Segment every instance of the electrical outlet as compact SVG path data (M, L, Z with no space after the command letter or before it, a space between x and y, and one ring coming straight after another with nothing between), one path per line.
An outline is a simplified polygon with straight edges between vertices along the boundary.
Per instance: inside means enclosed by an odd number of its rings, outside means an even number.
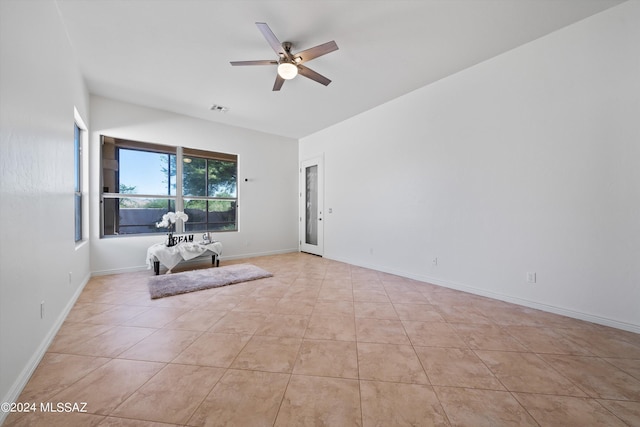
M433 258L432 262L433 266L437 266L438 264L438 258L436 257L434 258Z
M527 272L526 275L526 279L527 283L536 283L536 273L534 272Z

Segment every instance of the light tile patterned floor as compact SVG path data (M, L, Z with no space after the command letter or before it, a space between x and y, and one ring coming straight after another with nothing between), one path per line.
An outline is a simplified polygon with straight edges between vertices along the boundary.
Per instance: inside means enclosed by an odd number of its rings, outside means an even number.
M89 282L18 401L25 402L87 402L87 413L56 413L10 414L6 421L8 426L167 426L447 426L640 426L640 335L617 330L308 255L296 253L234 261L252 263L275 273L272 278L151 301L146 286L150 271L97 277Z

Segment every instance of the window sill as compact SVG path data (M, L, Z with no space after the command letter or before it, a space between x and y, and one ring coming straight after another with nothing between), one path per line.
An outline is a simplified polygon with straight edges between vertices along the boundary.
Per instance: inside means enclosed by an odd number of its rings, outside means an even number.
M88 239L85 239L75 242L75 250L77 251L83 247L84 246L88 244L89 240Z

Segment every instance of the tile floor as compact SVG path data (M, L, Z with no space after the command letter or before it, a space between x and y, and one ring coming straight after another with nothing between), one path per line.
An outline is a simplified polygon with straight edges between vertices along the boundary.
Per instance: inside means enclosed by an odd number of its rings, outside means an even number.
M15 426L348 426L640 426L640 335L617 330L308 255L295 253L244 260L274 272L272 278L151 301L146 286L150 271L97 277L90 280L18 401L23 402L86 402L86 413L56 413L10 414L4 425Z

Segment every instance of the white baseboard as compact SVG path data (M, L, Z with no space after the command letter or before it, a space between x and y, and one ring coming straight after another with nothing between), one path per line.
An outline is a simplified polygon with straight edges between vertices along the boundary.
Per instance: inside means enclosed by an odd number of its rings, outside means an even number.
M530 308L561 315L597 324L640 334L640 325L632 324L583 312L573 310L565 308L542 303L513 296L489 291L464 284L458 283L424 275L418 275L385 267L385 266L360 263L348 259L330 258L337 261L359 266L382 272L404 277L431 284L465 292L511 303Z
M268 256L273 255L277 255L289 253L295 253L299 252L298 248L292 248L288 249L278 250L273 251L259 252L243 254L229 256L225 256L221 259L228 260L232 260L250 258Z
M1 402L17 402L22 391L36 369L69 313L89 281L91 275L87 275L69 301L54 323L51 328L38 347L6 395L2 398ZM9 413L0 411L0 424L1 426Z

